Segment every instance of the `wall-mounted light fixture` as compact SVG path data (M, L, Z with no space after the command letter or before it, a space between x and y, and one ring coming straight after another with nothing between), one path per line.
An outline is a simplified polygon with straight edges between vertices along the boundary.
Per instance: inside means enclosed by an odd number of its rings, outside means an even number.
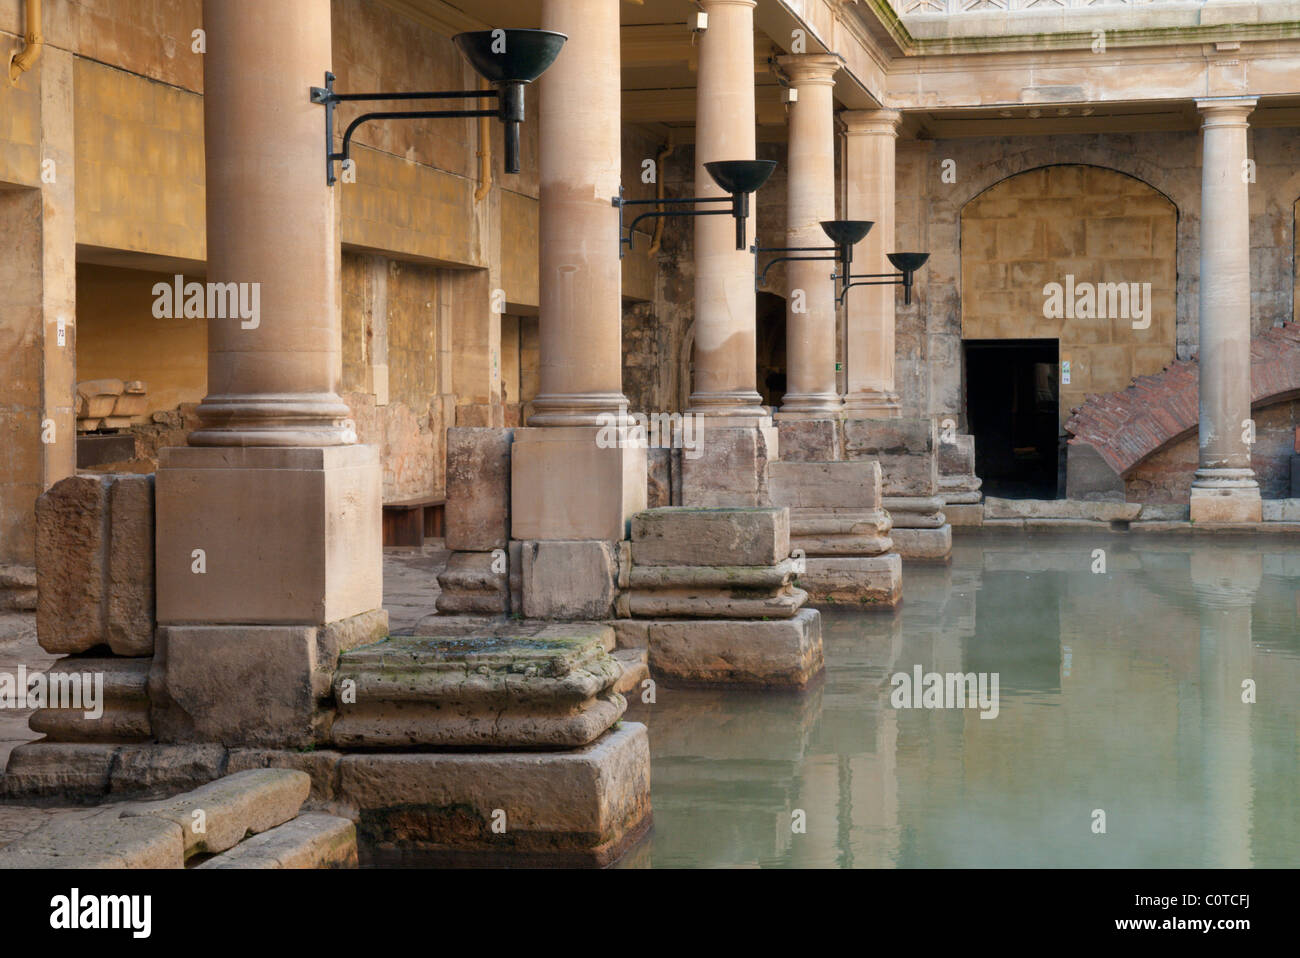
M850 275L847 269L841 274L834 274L831 279L843 281L837 301L843 303L850 288L869 285L904 285L904 304L910 304L914 274L928 259L930 253L910 252L886 254L890 262L900 272L892 273Z
M760 289L770 268L778 263L788 261L804 261L835 260L838 269L847 274L852 260L852 247L867 235L874 223L870 221L834 220L820 222L821 227L834 245L823 247L790 247L766 248L755 245L750 248L755 255L755 289ZM771 260L759 271L757 254L770 252L785 253L828 253L832 255L803 256L799 255L782 255Z
M642 219L681 216L732 215L736 220L736 250L744 250L746 241L746 221L749 214L749 196L766 182L777 165L775 161L763 160L710 161L703 165L716 184L731 195L724 197L696 197L637 200L625 200L621 186L619 195L610 200L619 211L619 229L620 259L625 247L632 249L634 228ZM730 203L730 209L686 210L658 210L640 214L626 228L629 236L624 237L623 208L630 206L673 204L701 204L706 203Z
M355 130L366 121L385 119L428 119L496 116L505 124L505 167L507 173L519 173L519 128L525 117L524 87L536 79L552 65L568 37L558 32L528 29L498 29L457 34L453 40L471 66L493 86L490 91L467 91L339 94L333 91L334 73L325 73L326 87L311 87L310 101L326 106L326 143L327 183L332 186L336 181L334 162L350 160L350 143ZM362 114L350 123L344 134L341 152L333 152L334 111L338 103L421 99L497 100L496 108L434 111L383 111Z

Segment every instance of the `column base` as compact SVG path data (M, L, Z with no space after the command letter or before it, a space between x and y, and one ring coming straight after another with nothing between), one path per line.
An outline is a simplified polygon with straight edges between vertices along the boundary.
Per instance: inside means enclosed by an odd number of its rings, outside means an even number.
M1256 523L1262 521L1262 499L1251 469L1198 469L1192 485L1190 499L1190 518L1193 523Z
M422 866L429 867L501 866L529 867L606 866L617 860L651 828L649 744L645 725L626 721L587 747L555 752L354 754L344 756L338 764L338 799L358 809L358 840L362 867Z
M849 393L843 397L843 408L845 419L869 419L896 418L901 416L901 404L899 396L892 392Z
M874 556L808 557L805 561L807 569L796 578L799 586L807 591L812 601L852 605L867 609L893 610L902 600L902 558L897 552Z
M155 484L157 624L270 624L321 625L382 607L382 537L381 474L377 448L353 445L325 447L183 447L162 449Z
M751 508L767 505L767 465L779 457L779 433L770 421L762 427L735 427L729 419L725 427L711 416L698 429L698 445L695 456L682 455L682 504L689 507L732 508Z
M647 507L647 451L623 426L607 426L527 427L515 430L511 454L511 537L516 540L596 540L619 541L625 538L627 524L633 514Z
M772 417L767 408L762 405L762 397L755 391L737 391L726 393L694 393L689 397L687 413L707 418L707 426L719 428L771 428Z
M798 395L787 393L783 398L781 408L773 415L777 422L816 419L839 419L843 412L843 401L839 395L831 393Z
M824 669L820 615L816 610L804 608L791 618L777 621L681 619L677 620L651 620L646 624L650 671L656 680L671 686L766 688L803 688Z

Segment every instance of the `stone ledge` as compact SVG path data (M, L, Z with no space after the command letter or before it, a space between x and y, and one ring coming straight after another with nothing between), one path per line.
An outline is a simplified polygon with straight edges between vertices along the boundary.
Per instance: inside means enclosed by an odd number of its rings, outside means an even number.
M320 869L357 867L358 855L355 825L348 819L321 813L308 813L246 840L226 852L197 865L197 869Z
M811 557L806 560L807 568L799 577L799 584L808 591L811 600L818 604L822 603L851 605L866 609L892 610L902 601L902 558L897 552L876 556Z

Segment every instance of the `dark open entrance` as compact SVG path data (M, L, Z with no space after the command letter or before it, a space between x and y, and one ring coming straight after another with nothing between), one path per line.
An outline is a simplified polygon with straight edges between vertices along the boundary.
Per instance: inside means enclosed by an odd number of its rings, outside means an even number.
M966 340L965 345L966 367L966 404L971 433L975 436L976 472L983 481L984 494L1008 498L1056 499L1058 486L1059 376L1057 340Z

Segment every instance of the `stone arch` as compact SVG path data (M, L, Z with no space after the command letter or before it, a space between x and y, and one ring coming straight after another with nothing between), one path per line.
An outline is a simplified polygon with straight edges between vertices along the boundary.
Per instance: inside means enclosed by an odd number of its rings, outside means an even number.
M1080 163L1061 163L1024 170L989 185L962 205L960 215L961 336L968 340L1058 340L1061 362L1071 362L1071 382L1060 384L1060 422L1090 393L1120 390L1136 376L1157 373L1176 358L1177 206L1167 195L1126 172ZM1045 292L1049 285L1070 302L1069 313L1048 314ZM1075 314L1076 286L1082 296L1098 293L1091 308L1083 301Z

